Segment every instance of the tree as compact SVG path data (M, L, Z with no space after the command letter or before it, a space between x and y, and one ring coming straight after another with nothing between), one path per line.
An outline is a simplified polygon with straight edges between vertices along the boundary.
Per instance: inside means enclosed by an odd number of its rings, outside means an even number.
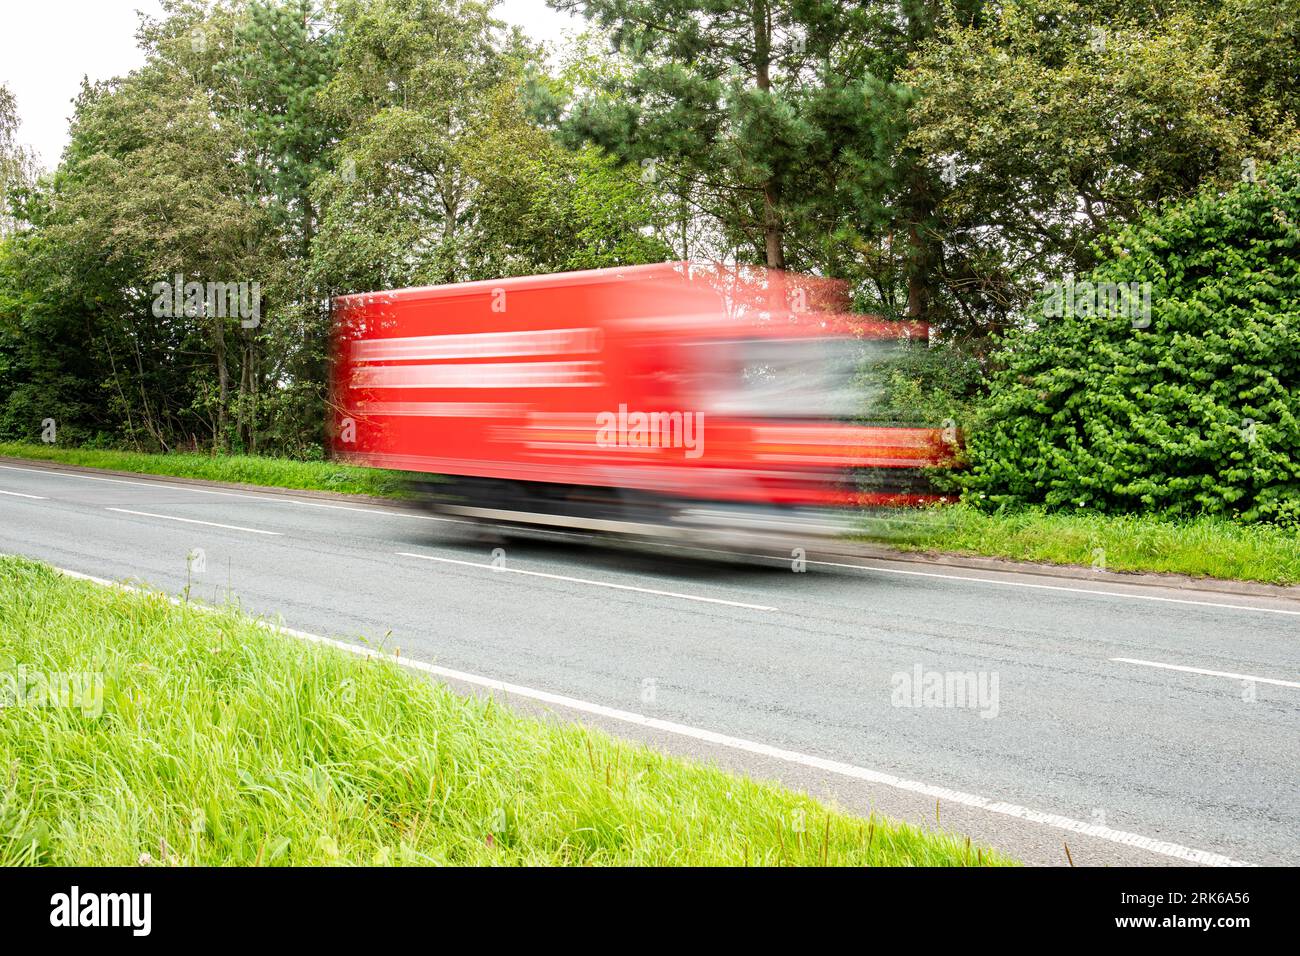
M531 120L517 79L501 85L489 99L471 134L464 138L459 153L470 182L468 204L472 212L464 232L462 248L468 278L487 278L663 261L671 257L671 248L655 235L664 228L638 168L625 168L593 145L570 151Z
M74 148L61 185L61 201L48 225L52 236L91 257L109 254L105 266L122 268L143 305L136 322L158 321L149 292L157 281L173 281L176 274L197 282L255 282L265 258L269 224L264 210L246 201L255 189L246 169L237 159L249 146L237 130L215 121L209 91L152 68L146 68L105 95L87 97L74 126ZM215 388L195 397L195 409L208 416L212 440L221 448L231 439L229 420L233 400L228 351L231 338L242 333L238 322L210 312L206 304L195 314L165 316L176 329L190 327L207 342ZM248 388L250 353L240 351L239 389ZM245 409L239 416L238 437L247 448L252 424Z
M850 18L832 15L835 4L789 2L785 0L549 0L556 9L579 10L606 31L628 67L603 77L600 87L582 92L565 121L568 129L605 147L620 159L653 168L722 225L729 240L753 250L753 258L777 269L804 264L791 256L791 223L799 211L807 211L827 193L808 189L809 180L832 178L849 168L878 159L871 146L871 104L882 91L874 77L836 73L831 62L857 26Z
M1240 23L1243 5L1216 13L1216 5L1197 2L1162 3L1139 0L1083 4L1068 0L1020 0L992 7L974 20L949 22L920 49L902 78L917 91L909 115L908 145L947 173L934 198L932 225L939 254L936 285L960 307L965 327L997 329L1014 320L1049 278L1093 267L1095 240L1169 201L1189 197L1207 180L1225 183L1239 179L1251 161L1261 164L1285 152L1289 125L1281 102L1266 98L1276 87L1268 77L1289 89L1281 64L1260 73L1254 60L1233 68L1242 46L1229 38L1252 32Z
M0 82L0 237L12 234L18 227L22 218L21 206L26 195L34 184L37 172L37 165L30 151L17 142L16 135L19 124L16 100L6 86Z
M377 4L353 1L340 4L339 72L322 93L322 106L342 131L332 172L318 179L313 190L322 206L322 234L316 257L317 274L331 276L337 287L356 289L382 288L421 282L446 282L465 277L460 247L468 217L472 184L459 152L494 92L510 73L509 58L494 45L495 27L485 5L467 1L434 5L421 0L386 0Z
M342 130L332 171L318 178L314 188L324 214L312 265L332 288L352 291L486 278L664 258L669 248L641 233L654 220L639 180L596 150L567 150L523 108L529 70L537 82L540 66L537 52L513 34L500 39L500 27L477 2L435 7L413 0L391 0L385 3L344 6L339 75L323 93Z

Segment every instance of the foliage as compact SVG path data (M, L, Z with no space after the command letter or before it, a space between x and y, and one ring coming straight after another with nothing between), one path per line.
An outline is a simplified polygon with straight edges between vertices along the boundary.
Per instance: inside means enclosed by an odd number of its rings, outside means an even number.
M16 135L19 123L16 100L7 87L0 82L0 239L13 232L23 218L22 206L37 174L37 165L30 151L17 142Z
M392 286L661 260L672 251L654 236L657 212L640 177L593 148L568 149L530 119L522 104L528 73L539 69L538 53L473 0L434 4L418 0L235 0L213 3L166 0L163 17L141 26L145 65L127 76L85 87L78 99L65 161L30 195L11 183L4 200L23 212L21 227L0 244L0 440L35 440L45 419L55 418L63 440L165 450L196 446L314 458L322 454L330 296ZM204 307L192 313L158 314L154 287L179 275L186 281L255 284L260 316L233 321ZM0 100L0 156L11 153L12 104Z
M854 213L878 214L883 192L892 184L890 145L897 137L899 92L872 72L871 29L886 30L884 18L835 3L800 0L724 0L550 0L559 9L580 10L609 36L615 68L585 72L570 101L558 107L566 133L601 144L620 158L638 164L674 199L670 204L682 217L704 216L718 225L718 255L780 268L816 269L827 265L845 240L837 233Z
M1158 510L1174 515L1205 513L1300 525L1300 230L1300 158L1293 157L1262 171L1257 183L1241 183L1225 193L1209 187L1192 200L1148 216L1100 246L1098 266L1087 278L1096 283L1150 283L1150 316L1071 310L1056 319L1034 312L1036 326L1010 333L997 357L1002 368L993 377L985 427L973 435L970 492L995 505L1031 502L1106 512Z
M1066 0L1019 0L990 6L975 20L949 23L913 57L902 77L914 90L907 142L948 172L937 197L931 227L940 246L935 295L956 308L933 319L966 332L1003 329L1014 321L1048 280L1093 268L1096 241L1169 201L1190 197L1203 183L1236 181L1249 161L1261 165L1294 148L1298 100L1295 95L1294 44L1287 55L1279 53L1300 17L1300 0L1238 0L1225 4L1131 0L1101 3ZM1261 46L1279 54L1272 60L1246 53Z

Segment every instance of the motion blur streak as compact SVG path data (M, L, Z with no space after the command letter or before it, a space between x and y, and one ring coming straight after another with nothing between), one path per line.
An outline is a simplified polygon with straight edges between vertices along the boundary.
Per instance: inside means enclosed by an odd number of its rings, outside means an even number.
M843 527L857 506L925 504L937 499L925 478L927 470L950 463L953 450L939 430L872 420L873 371L900 349L925 346L928 329L917 323L893 323L849 313L842 283L764 269L681 262L349 295L335 299L332 432L335 455L355 463L446 477L420 484L434 510L500 524L563 527L709 543L820 537Z

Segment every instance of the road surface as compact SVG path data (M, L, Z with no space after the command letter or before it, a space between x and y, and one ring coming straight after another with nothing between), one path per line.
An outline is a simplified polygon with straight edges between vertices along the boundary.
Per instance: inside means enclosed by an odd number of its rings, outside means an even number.
M803 571L786 554L742 568L673 551L640 554L594 546L582 537L476 544L458 524L401 508L2 464L0 468L0 552L30 556L82 574L139 582L218 603L230 597L299 631L353 641L363 636L429 665L455 687L480 692L506 681L511 704L527 712L583 721L666 749L812 792L857 813L870 810L967 835L1032 863L1086 864L1300 863L1300 601L1270 598L819 555L812 545ZM202 550L202 572L186 557Z

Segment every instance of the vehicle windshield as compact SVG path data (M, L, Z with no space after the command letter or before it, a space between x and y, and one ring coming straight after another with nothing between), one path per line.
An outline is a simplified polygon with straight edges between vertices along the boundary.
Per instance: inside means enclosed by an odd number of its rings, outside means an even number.
M867 340L848 338L802 338L798 339L746 339L712 345L724 357L712 376L709 405L715 414L781 418L817 418L848 419L867 414L883 397L884 377L872 371L902 347L898 340Z

